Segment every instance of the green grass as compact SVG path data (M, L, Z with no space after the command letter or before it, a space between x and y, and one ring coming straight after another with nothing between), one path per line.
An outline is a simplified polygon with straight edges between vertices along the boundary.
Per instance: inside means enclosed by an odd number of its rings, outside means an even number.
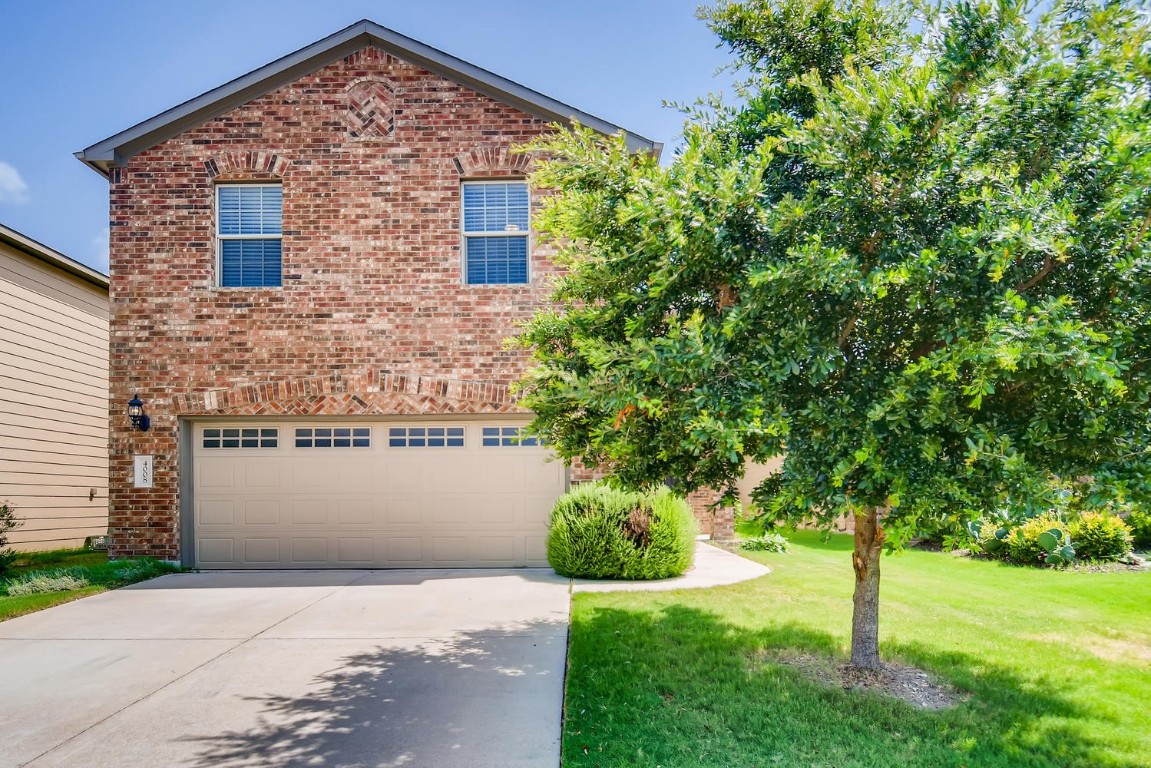
M20 616L84 597L179 570L176 566L153 560L143 559L126 566L125 561L109 561L107 553L84 550L57 550L48 552L21 553L0 581L0 621ZM24 595L8 595L5 588L11 581L62 570L88 581L87 586L76 589Z
M1102 768L1151 768L1151 574L1063 572L1024 568L915 550L884 559L881 605L882 649L886 658L918 666L956 687L967 699L952 709L930 713L875 695L828 688L768 659L773 652L790 649L845 658L849 636L852 585L849 537L837 536L822 544L817 533L799 532L790 554L748 553L776 571L752 582L715 589L679 592L580 594L574 597L564 731L564 768L580 766L759 767Z
M15 576L19 576L30 572L54 568L97 566L108 562L107 552L78 549L64 549L42 552L35 552L19 553L10 569L5 574L5 579Z

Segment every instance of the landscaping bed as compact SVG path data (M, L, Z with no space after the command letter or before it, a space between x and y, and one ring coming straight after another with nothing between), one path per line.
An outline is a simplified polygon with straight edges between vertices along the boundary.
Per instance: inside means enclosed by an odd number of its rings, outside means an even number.
M66 602L180 570L177 566L148 558L131 560L109 560L106 552L79 549L19 554L14 562L0 579L0 621L40 610Z
M574 595L564 731L564 766L758 766L829 767L912 766L1078 768L1151 767L1151 713L1145 705L1151 685L1151 612L1147 608L1151 572L1086 573L1069 570L1022 568L991 561L916 550L883 559L882 654L897 676L869 681L845 672L853 584L850 537L798 532L789 554L743 553L774 568L770 576L730 587L680 592L584 594ZM895 686L912 689L908 696L888 695ZM930 697L915 693L930 679Z

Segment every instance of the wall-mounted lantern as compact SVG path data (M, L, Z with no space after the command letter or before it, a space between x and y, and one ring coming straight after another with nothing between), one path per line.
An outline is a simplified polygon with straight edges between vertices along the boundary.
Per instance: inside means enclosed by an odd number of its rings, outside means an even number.
M144 432L148 431L150 424L150 419L144 412L143 407L143 403L137 395L135 395L129 402L127 411L131 424L131 428Z

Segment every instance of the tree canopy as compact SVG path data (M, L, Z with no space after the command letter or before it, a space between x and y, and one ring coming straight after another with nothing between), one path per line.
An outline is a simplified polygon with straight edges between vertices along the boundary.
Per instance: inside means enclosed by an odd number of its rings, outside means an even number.
M737 105L710 104L690 111L681 147L669 165L627 151L622 141L576 127L534 144L544 159L533 183L554 190L535 226L555 241L566 273L555 285L556 310L539 314L519 337L538 363L524 383L524 403L536 413L533 426L563 457L602 467L625 485L646 486L674 476L686 489L713 486L732 495L747 462L783 457L782 471L757 488L754 499L769 520L829 522L843 514L856 515L857 620L853 662L877 664L878 547L901 545L919 531L1002 507L1038 509L1069 490L1086 505L1151 495L1151 250L1146 242L1151 221L1151 42L1147 17L1135 3L1077 0L1041 10L1013 0L932 5L862 0L747 0L701 11L748 78Z

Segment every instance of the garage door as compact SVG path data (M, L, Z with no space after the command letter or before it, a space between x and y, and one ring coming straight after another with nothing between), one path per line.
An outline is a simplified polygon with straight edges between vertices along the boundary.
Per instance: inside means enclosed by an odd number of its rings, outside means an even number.
M523 425L505 421L426 420L405 422L344 422L298 421L279 423L204 422L192 426L195 565L205 568L414 568L546 566L545 544L550 507L566 488L566 468L532 438L521 435Z

